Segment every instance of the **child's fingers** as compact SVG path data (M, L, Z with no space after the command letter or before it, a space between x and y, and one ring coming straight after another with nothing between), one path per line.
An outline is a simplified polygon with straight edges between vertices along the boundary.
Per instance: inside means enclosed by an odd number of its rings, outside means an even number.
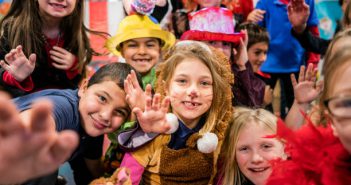
M140 121L141 116L142 118L143 111L138 107L134 107L136 108L133 108L132 112L136 115L137 119Z
M0 65L4 70L9 71L10 71L11 68L10 67L8 64L6 64L4 60L1 60L0 63Z
M131 92L132 90L133 92L134 86L132 81L132 77L131 74L128 74L127 78L128 86Z
M152 95L152 86L149 84L148 83L145 89L145 93L146 97L150 97L151 99Z
M152 106L152 98L150 97L146 97L146 100L145 111L147 111L151 110Z
M136 73L133 69L131 72L131 81L134 88L141 88L139 84L137 78Z
M54 50L50 50L49 52L51 56L54 56L61 59L64 59L66 55L65 54Z
M67 60L64 59L66 58L61 58L57 56L53 55L50 55L50 58L56 63L60 65L66 65L67 64Z
M132 91L135 90L135 86L133 82L133 81L132 77L133 79L132 74L129 74L127 77L128 82L130 90Z
M35 66L36 60L36 53L35 55L34 53L29 56L29 61L30 65Z
M246 48L248 44L249 37L246 29L245 29L241 31L243 32L241 33L244 33L244 38L243 43L245 47Z
M164 112L168 112L168 111L170 104L170 98L171 97L167 96L163 99L161 107L163 111Z
M152 109L155 110L159 110L160 108L160 100L161 98L160 93L159 95L158 93L154 95L152 105Z
M57 52L55 53L66 54L70 52L65 49L61 47L55 46L52 48L52 52L53 51Z
M124 89L127 95L126 96L126 100L129 98L130 90L129 84L127 79L125 79L124 82Z
M305 80L305 66L301 66L300 68L299 79L298 77L298 82L301 82Z
M16 57L20 57L25 56L22 50L22 46L20 45L18 46L17 46L15 50L16 52L15 53Z
M290 76L293 88L294 87L297 85L297 82L294 74L292 73Z
M15 49L12 49L10 52L5 55L5 59L8 63L11 62L15 60L15 55L14 57L15 53Z
M313 74L312 75L313 71L313 64L309 64L307 67L306 73L305 80L310 81L311 81L312 76Z
M125 100L126 98L126 100L129 105L130 101L130 96L131 95L127 94ZM130 104L129 106L131 106Z
M265 12L264 10L257 9L256 13L255 11L255 16L256 20L260 21L263 20Z
M78 145L79 141L78 136L74 131L68 130L64 130L57 134L56 140L50 148L50 152L49 154L54 161L52 161L54 165L53 168L57 168L56 165L60 165L60 164L68 159L68 158L73 152Z
M52 107L52 103L46 100L41 100L33 104L30 125L32 132L54 131L55 129L54 119L53 119L51 115Z
M57 62L53 62L52 65L56 68L62 70L68 70L69 68L67 65L58 63Z
M289 3L287 7L287 10L288 16L292 14L293 8L293 7L292 3Z
M317 79L318 70L316 67L314 70L313 68L311 79L312 82L315 82Z

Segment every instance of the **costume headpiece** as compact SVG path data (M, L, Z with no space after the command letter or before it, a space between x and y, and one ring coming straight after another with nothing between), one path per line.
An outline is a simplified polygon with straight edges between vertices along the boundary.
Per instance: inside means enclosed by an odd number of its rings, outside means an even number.
M130 15L124 18L119 25L117 32L117 34L109 39L106 44L107 49L112 53L116 55L120 55L120 51L121 49L120 45L124 42L131 39L150 37L151 38L157 38L161 40L162 44L162 49L167 49L172 46L175 42L175 36L170 32L162 30L160 26L155 19L150 16L143 15L137 14L133 14L135 15Z
M234 24L233 15L231 11L225 8L214 7L210 8L205 8L195 12L189 14L189 22L190 30L185 32L181 37L181 40L187 40L210 41L223 41L235 43L237 44L240 43L240 38L244 37L244 33L238 33L234 32L234 28L235 28Z

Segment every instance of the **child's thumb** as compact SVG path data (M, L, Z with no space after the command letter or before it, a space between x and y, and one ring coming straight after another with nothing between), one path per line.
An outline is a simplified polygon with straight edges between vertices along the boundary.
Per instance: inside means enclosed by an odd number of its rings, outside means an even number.
M141 118L143 112L142 111L139 107L135 107L134 109L133 107L132 113L134 113L140 122L139 118Z

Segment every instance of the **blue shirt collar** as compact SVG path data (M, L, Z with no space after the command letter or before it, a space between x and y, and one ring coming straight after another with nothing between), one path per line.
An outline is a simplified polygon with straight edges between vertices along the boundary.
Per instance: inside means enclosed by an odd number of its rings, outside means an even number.
M205 123L206 117L204 116L202 117L201 117L197 125L192 129L188 128L182 121L178 119L179 125L179 127L177 131L171 135L171 140L168 145L168 147L175 150L185 148L187 139L193 134L197 132L202 128Z

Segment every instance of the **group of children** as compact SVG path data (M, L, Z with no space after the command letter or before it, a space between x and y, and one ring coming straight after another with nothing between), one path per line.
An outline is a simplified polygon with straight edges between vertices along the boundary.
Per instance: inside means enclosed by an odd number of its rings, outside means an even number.
M124 58L127 63L113 63L105 65L89 78L84 78L84 69L94 52L89 45L86 32L104 35L87 29L82 22L84 1L73 0L61 1L32 0L22 1L14 0L8 13L0 23L2 48L1 74L1 86L16 99L11 100L5 95L0 95L0 184L55 184L59 165L65 161L79 161L74 169L75 179L83 178L79 170L87 170L90 175L89 181L107 174L107 177L94 180L90 184L313 184L344 184L351 181L350 166L351 145L349 123L350 117L350 89L348 83L351 69L349 47L344 41L350 38L350 30L343 31L332 41L326 54L323 68L324 84L316 84L317 73L312 64L300 68L297 81L294 74L290 78L296 98L285 121L288 128L272 113L262 108L270 103L271 90L264 81L267 76L259 70L266 57L270 44L268 33L262 28L250 22L237 27L245 31L235 32L232 13L225 8L215 7L206 8L190 14L189 19L190 30L186 31L177 43L174 34L163 30L151 16L135 13L123 19L115 36L108 39L106 45L109 51ZM309 111L312 101L318 99L320 93L319 119L309 120L301 111ZM102 142L104 134L109 134L111 144L102 162ZM301 6L304 1L297 0L292 6ZM290 129L300 129L293 133ZM267 19L268 29L271 23ZM212 19L220 17L220 21ZM237 105L252 107L244 108Z

